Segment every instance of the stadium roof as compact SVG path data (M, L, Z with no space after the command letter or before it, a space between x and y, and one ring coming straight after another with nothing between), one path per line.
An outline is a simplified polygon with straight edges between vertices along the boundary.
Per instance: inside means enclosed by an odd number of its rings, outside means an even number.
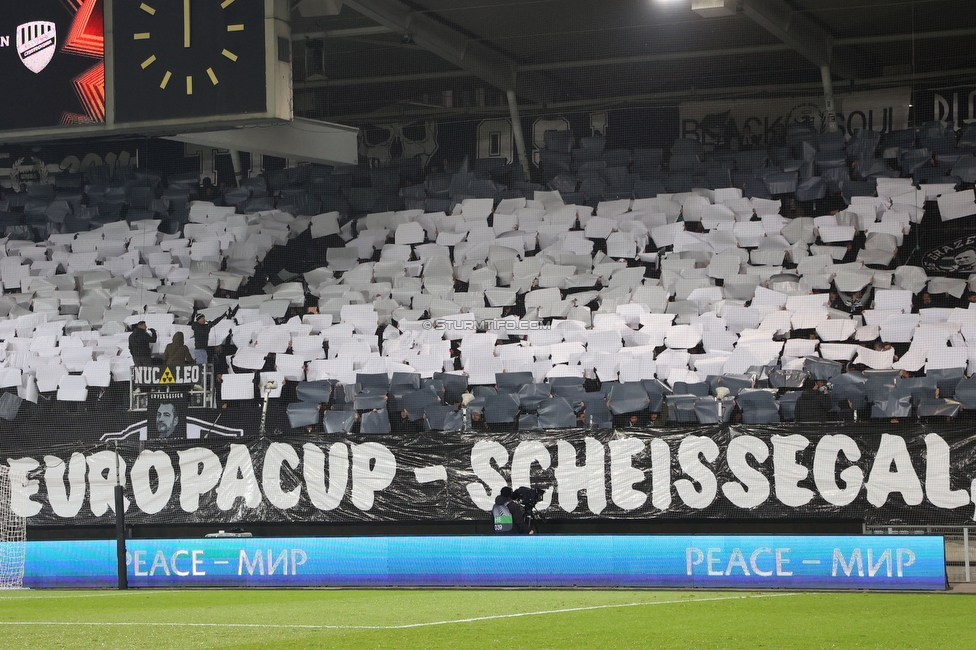
M829 64L837 91L904 86L932 88L963 84L976 85L976 26L963 19L971 10L971 0L670 0L420 0L291 0L296 115L360 125L377 120L507 113L505 90L515 91L523 111L666 104L710 98L759 97L822 91L821 66Z

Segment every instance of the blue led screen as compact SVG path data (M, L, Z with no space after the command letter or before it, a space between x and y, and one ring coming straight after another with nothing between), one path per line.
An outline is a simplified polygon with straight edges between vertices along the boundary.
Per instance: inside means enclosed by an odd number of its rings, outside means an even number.
M944 539L931 536L604 536L450 537L413 537L127 540L128 579L130 587L159 587L472 586L620 587L940 590L945 588ZM112 587L117 584L115 541L28 542L25 587Z

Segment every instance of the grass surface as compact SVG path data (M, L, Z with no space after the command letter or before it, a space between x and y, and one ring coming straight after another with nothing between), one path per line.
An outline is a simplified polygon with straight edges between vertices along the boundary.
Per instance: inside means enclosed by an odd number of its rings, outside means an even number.
M44 591L0 592L0 648L522 648L745 648L974 648L974 598L961 595L923 594L645 591L293 590L202 590L134 591Z

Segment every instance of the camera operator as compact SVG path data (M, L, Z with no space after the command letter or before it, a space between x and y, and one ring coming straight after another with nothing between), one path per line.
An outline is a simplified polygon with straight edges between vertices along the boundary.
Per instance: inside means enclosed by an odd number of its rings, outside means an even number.
M525 519L523 507L514 499L514 493L510 487L506 486L501 489L499 494L496 498L492 513L495 533L499 534L522 535L532 533Z

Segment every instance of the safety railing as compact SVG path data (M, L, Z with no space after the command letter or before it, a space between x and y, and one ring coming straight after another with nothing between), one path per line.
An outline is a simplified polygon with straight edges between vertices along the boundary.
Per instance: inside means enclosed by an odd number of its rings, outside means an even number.
M865 534L884 535L942 535L945 540L946 564L947 577L950 583L972 582L973 569L976 564L976 550L972 547L973 535L976 531L976 527L960 526L919 526L897 525L882 526L876 525L865 525L864 530Z

